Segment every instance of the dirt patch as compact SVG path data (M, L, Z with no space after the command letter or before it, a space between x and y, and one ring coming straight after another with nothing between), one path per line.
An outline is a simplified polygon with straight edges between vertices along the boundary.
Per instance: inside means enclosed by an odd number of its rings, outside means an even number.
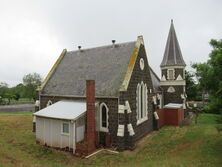
M174 149L169 152L170 154L177 155L185 150L189 149L187 148L191 148L198 147L200 144L201 146L202 140L198 140L196 141L195 141L187 143L182 143L177 145Z
M16 166L21 166L21 161L14 158L14 157L7 155L6 156L5 154L4 159L5 164L12 164Z

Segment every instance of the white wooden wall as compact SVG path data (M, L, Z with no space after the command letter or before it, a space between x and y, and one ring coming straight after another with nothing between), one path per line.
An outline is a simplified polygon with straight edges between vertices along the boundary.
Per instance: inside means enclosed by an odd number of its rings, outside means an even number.
M69 135L62 134L62 123L67 121L60 120L58 119L52 119L40 117L36 117L36 140L40 142L40 144L58 148L67 148L65 147L71 148L75 150L75 146L76 142L78 142L84 139L85 125L80 126L75 128L75 130L73 130L73 127L75 127L75 122L73 123L70 122L72 121L68 121L70 125L70 131ZM75 133L77 134L75 137Z

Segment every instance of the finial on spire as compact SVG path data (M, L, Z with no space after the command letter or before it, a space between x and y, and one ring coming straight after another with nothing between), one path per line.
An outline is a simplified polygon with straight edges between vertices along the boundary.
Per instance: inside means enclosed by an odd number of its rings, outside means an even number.
M173 23L173 19L171 19L171 23Z

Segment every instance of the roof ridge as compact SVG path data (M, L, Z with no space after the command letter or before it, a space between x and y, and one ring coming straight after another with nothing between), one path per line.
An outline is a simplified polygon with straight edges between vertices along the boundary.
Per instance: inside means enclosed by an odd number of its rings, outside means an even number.
M109 44L111 45L106 45L94 47L90 47L85 49L81 49L82 51L86 51L96 49L100 49L109 47L113 47L113 44ZM137 41L129 41L129 42L115 43L115 46L119 47L117 46L122 46L128 44L134 43ZM79 52L79 50L70 50L72 51L67 51L67 53L72 53Z

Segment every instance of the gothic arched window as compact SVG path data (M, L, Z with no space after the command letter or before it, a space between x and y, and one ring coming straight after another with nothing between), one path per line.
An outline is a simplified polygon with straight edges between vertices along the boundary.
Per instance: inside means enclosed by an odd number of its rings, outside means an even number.
M106 104L105 103L101 103L100 106L100 130L103 131L108 132L108 108Z
M147 100L148 102L148 97L147 93L148 93L147 89L147 85L143 83L143 81L140 83L138 83L136 93L137 109L137 124L139 124L143 122L148 119L148 107Z
M50 99L47 103L47 107L53 104L51 100Z

